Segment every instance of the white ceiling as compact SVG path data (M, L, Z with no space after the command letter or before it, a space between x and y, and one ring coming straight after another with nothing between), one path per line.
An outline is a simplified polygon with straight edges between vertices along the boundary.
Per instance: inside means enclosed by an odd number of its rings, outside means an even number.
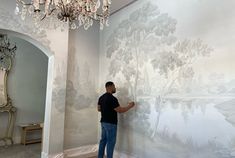
M112 0L111 9L111 14L113 14L122 9L123 8L124 8L130 4L138 0Z

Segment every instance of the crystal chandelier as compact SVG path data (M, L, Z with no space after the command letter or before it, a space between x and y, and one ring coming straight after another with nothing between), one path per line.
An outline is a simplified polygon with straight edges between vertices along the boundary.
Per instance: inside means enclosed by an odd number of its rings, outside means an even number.
M28 0L16 0L16 5L15 14L20 15L23 21L25 17L29 16L33 17L37 21L43 21L43 20L52 16L56 16L59 21L65 22L69 22L70 29L75 29L81 27L79 26L83 26L86 31L90 26L94 25L93 24L93 21L99 21L100 25L100 29L102 30L104 26L108 26L108 20L110 12L110 10L111 0L103 0L102 5L102 9L99 9L101 5L101 4L100 0L31 0L31 2L24 2Z
M8 60L11 60L15 55L16 49L17 49L16 45L12 45L9 40L7 36L8 35L2 34L0 34L0 67L1 69L5 69L8 70L10 66L10 61Z

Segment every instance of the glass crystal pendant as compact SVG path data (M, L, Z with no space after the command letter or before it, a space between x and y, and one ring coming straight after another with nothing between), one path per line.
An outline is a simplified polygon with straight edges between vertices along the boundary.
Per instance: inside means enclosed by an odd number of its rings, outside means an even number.
M104 26L108 26L108 22L109 12L111 1L112 0L103 0L102 6L100 0L33 0L29 3L28 0L16 0L17 4L16 2L15 14L20 16L22 20L24 20L29 17L36 19L40 22L51 17L54 17L51 19L57 19L57 21L60 21L65 23L69 22L69 28L72 29L78 29L82 24L85 30L86 28L86 30L93 25L93 20L101 22L100 23L100 28L103 30ZM102 11L98 10L101 6L102 10ZM61 26L56 24L52 26ZM97 12L99 11L102 13ZM51 20L48 21L52 22Z

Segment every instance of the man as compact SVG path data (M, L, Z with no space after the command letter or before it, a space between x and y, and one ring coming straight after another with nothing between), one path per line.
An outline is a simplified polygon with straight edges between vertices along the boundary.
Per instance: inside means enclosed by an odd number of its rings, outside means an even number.
M101 135L101 139L99 145L98 158L103 158L106 145L107 145L107 149L106 150L107 154L107 158L113 158L113 153L116 141L117 128L117 124L118 120L117 117L117 113L123 113L135 106L134 102L130 102L127 107L121 107L118 102L117 98L112 95L117 91L113 82L110 81L105 84L106 92L106 93L102 95L99 99L98 104L98 111L101 112L101 118L100 123L101 121L101 130L102 128Z

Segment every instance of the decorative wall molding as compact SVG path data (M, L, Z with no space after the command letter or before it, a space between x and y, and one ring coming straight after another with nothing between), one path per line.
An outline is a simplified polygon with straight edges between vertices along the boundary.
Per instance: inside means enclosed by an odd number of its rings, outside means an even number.
M60 153L51 155L46 154L48 153L42 152L41 153L41 158L64 158L64 153Z

